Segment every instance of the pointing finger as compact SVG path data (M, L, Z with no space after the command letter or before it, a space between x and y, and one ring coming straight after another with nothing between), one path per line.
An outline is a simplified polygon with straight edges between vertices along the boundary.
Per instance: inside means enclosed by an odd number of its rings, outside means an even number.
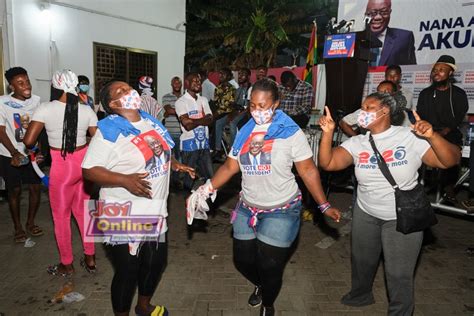
M417 110L412 110L412 112L416 121L420 121L421 119L417 112L415 111Z
M326 114L327 117L332 120L332 117L328 106L325 106L325 110Z

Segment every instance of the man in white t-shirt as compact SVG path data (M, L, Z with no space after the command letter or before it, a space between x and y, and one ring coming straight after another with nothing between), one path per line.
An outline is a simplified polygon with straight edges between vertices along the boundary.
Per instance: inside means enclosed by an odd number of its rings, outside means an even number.
M189 73L185 79L187 90L185 94L176 101L175 106L176 113L180 121L182 133L180 137L180 146L183 163L197 170L200 177L208 179L212 177L213 172L209 146L209 133L208 126L213 122L212 114L207 99L198 94L201 90L201 80L199 74L195 73ZM184 179L184 188L191 189L193 184L193 180L189 175L185 174Z
M24 145L22 139L34 111L40 103L40 98L31 93L31 84L26 70L21 67L13 67L5 72L5 76L8 82L12 93L8 95L4 95L0 97L0 172L5 181L8 197L9 206L14 225L14 240L19 243L23 243L27 237L20 220L20 197L22 184L29 184L29 205L28 216L26 224L26 231L32 236L39 236L43 234L42 229L34 223L35 216L39 207L40 199L40 179L34 171L30 162Z
M201 80L201 96L205 97L208 101L210 100L214 100L214 95L216 87L214 83L209 80L207 71L204 70L199 73Z

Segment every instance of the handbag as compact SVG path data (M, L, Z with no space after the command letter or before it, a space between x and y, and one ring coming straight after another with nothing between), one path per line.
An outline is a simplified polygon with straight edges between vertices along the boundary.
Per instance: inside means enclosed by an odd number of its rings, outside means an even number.
M396 213L397 219L396 230L402 233L407 234L418 231L422 231L438 223L437 219L422 185L419 182L412 190L401 190L398 186L388 168L385 161L375 145L372 135L369 135L369 141L375 154L379 168L384 176L391 185L395 191Z

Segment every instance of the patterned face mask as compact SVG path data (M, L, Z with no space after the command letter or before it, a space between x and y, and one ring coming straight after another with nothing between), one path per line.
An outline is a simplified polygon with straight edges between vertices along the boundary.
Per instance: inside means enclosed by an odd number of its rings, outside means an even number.
M367 127L378 119L384 116L385 114L377 118L377 113L383 110L384 109L381 109L375 112L370 112L362 110L359 113L357 121L359 126L363 128L367 128Z
M123 109L128 109L137 110L141 108L142 99L136 90L132 89L131 91L117 100L120 102Z
M257 125L261 125L269 122L271 119L274 113L272 108L270 108L266 110L255 110L251 112L251 114Z

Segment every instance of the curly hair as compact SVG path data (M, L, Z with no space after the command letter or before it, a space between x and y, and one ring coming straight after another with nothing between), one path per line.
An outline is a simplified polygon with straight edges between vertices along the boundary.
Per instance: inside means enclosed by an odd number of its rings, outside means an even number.
M277 84L273 80L266 78L264 78L254 83L252 87L252 93L256 91L259 91L270 92L272 96L272 101L275 102L279 100L279 90Z
M392 125L398 126L402 125L405 118L405 112L407 103L406 99L400 91L398 91L391 95L387 93L382 93L378 92L370 94L367 98L372 98L378 100L381 104L383 106L389 107L390 111L390 120Z

